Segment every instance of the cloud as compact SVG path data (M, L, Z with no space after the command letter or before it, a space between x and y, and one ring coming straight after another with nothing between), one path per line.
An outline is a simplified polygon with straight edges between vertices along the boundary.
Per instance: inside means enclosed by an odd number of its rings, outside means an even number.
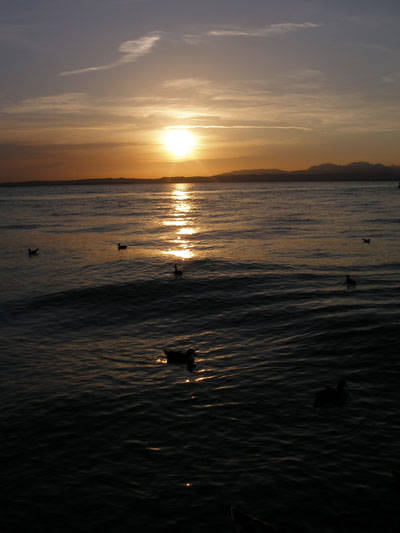
M396 105L397 72L387 73L387 82L382 91L379 114L376 113L376 93L338 89L322 72L314 69L298 69L275 75L271 75L266 79L248 79L244 81L217 82L198 77L166 79L161 86L154 84L152 92L134 96L91 96L82 92L69 92L64 94L27 98L12 102L0 95L0 109L3 113L4 126L0 134L0 139L31 140L37 138L51 143L56 136L68 141L111 138L130 139L133 131L152 132L168 127L196 129L205 133L218 132L247 132L251 136L269 131L289 135L303 135L310 131L332 134L347 131L398 131L399 115Z
M162 36L162 32L155 31L135 40L130 40L122 42L118 49L123 55L116 61L102 65L88 67L66 71L60 73L61 76L66 76L80 74L95 71L102 71L111 69L127 63L134 62L139 58L149 53Z
M139 143L129 142L102 142L80 143L60 143L56 144L42 143L16 142L0 142L0 157L12 157L18 159L26 157L31 157L48 155L51 153L55 153L67 151L75 151L104 150L123 148L137 145Z
M210 85L211 81L197 78L182 78L180 79L166 80L163 84L164 89L165 88L182 89L186 89L197 88L206 86Z
M20 46L20 45L24 46L31 45L31 44L27 36L29 32L30 27L26 25L10 25L0 24L0 42L7 44L15 45Z
M319 24L307 22L303 23L287 23L273 24L263 28L252 29L236 28L224 28L212 30L207 32L206 35L211 36L219 36L223 37L228 36L261 37L270 37L278 35L282 35L303 29L315 28L322 26Z
M220 83L205 79L197 78L187 78L167 80L163 83L163 89L188 90L196 94L197 102L209 105L217 104L223 107L231 105L253 107L268 103L273 98L282 94L282 87L285 87L284 95L303 93L306 94L326 92L328 88L328 83L323 73L315 69L298 69L282 74L269 76L267 80L257 79L233 83ZM175 92L174 96L180 99L184 98L185 94L179 94Z
M389 84L398 83L400 80L400 72L393 72L395 73L391 73L382 77L382 80L386 83L391 83Z
M239 124L234 125L174 125L165 127L164 129L202 129L287 129L292 130L311 131L312 128L300 126L291 125L285 126L266 124Z
M45 112L68 113L79 113L88 106L84 93L75 92L57 95L45 96L34 98L23 99L19 104L9 105L3 108L1 112L10 113L28 113Z

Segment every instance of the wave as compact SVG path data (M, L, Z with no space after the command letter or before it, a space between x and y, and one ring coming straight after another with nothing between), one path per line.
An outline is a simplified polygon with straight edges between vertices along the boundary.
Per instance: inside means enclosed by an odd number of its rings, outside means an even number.
M11 225L4 224L0 224L0 230L29 230L41 228L42 226L38 224L9 224Z
M186 277L176 280L172 274L159 279L144 279L131 282L84 287L10 302L3 305L2 316L3 328L18 324L30 329L32 335L39 335L50 328L52 332L78 331L109 327L122 328L131 325L151 329L169 323L174 332L184 332L186 328L211 328L217 331L256 331L258 336L266 327L269 331L267 338L276 335L286 338L290 330L294 332L309 331L309 335L320 334L335 341L337 335L350 336L370 328L375 333L377 320L391 327L397 318L397 302L400 286L396 280L388 280L382 284L366 283L355 292L347 290L343 283L343 278L335 274L297 273L290 269L273 270L266 272L260 264L246 265L246 270L238 274L239 264L229 273L229 263L207 261L207 273L200 277L190 277L189 271ZM223 265L225 270L222 275L219 268Z

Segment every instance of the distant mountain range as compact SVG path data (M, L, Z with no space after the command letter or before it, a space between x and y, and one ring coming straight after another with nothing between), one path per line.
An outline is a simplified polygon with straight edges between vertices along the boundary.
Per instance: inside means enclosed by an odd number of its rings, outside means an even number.
M200 176L184 177L186 176L165 177L157 179L123 178L86 179L80 180L46 180L0 183L0 186L27 186L50 185L99 185L103 184L110 185L165 182L169 183L196 182L270 182L278 181L283 182L296 181L387 181L400 180L400 165L387 166L382 164L373 164L366 162L354 162L347 165L338 165L329 163L313 166L304 170L287 171L278 169L254 169L233 171L208 177Z
M326 179L334 179L341 180L345 178L350 180L377 179L400 179L400 165L386 166L382 164L373 164L366 162L354 162L347 165L340 165L328 163L312 166L308 169L302 170L287 171L278 169L268 169L240 170L221 174L215 177L221 177L240 176L244 177L255 176L262 176L269 180L273 176L279 179L284 179L289 177L305 179L319 177Z

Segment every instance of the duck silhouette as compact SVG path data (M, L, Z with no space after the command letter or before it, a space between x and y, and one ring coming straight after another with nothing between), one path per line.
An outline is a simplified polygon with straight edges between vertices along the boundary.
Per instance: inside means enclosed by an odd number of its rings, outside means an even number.
M118 250L122 250L127 249L127 245L121 245L119 242L118 245Z
M345 283L348 289L357 287L356 286L356 281L348 275L346 275L346 278Z
M369 245L370 241L370 238L363 238L362 240L364 243L368 243Z
M168 363L173 364L186 364L188 370L192 373L196 366L195 359L195 350L191 349L186 350L186 352L173 350L164 349L164 352L167 358Z
M28 254L29 256L33 256L38 254L39 248L33 249L28 248Z
M181 277L183 275L183 271L178 269L176 263L174 266L174 275L177 277Z
M341 378L338 382L336 388L331 388L331 387L317 391L315 394L314 407L335 406L339 406L343 405L346 401L348 397L348 393L345 379Z

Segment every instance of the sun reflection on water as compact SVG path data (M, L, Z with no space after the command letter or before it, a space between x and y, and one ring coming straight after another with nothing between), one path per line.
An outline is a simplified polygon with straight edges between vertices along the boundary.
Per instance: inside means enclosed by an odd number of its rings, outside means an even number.
M178 230L178 233L181 235L191 235L195 233L196 233L194 229L189 227L185 228L183 227Z
M195 256L193 248L193 243L189 241L187 237L196 233L195 229L192 225L192 218L190 214L192 207L191 199L187 184L176 184L171 193L171 202L172 212L169 219L163 221L164 226L176 227L176 233L173 238L167 241L172 246L162 252L165 255L169 255L182 260L189 259Z
M187 224L188 222L187 220L181 219L177 219L173 220L167 220L163 222L163 225L168 226L183 226Z
M171 255L178 258L183 260L192 258L195 254L190 250L186 249L187 250L179 249L171 249L164 252L165 255Z
M175 208L178 213L183 212L189 212L191 209L191 207L189 203L185 202L181 202L176 204Z
M176 184L175 188L172 193L172 194L175 199L182 200L188 199L189 197L186 184Z

